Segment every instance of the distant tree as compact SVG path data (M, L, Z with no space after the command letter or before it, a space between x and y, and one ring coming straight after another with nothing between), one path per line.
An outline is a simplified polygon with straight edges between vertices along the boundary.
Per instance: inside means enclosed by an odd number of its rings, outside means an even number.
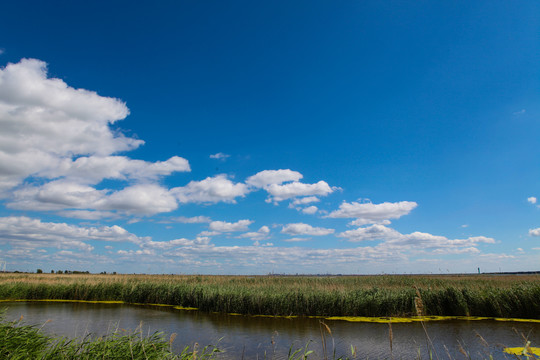
M51 270L51 274L54 274L54 270Z
M36 272L36 273L41 274L43 273L43 270L38 268Z
M57 272L55 273L59 274L63 274L63 271L61 270L57 270Z

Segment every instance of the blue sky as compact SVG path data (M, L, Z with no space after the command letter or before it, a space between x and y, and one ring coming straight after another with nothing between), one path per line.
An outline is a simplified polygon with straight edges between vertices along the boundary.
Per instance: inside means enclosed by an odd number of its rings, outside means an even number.
M60 269L119 272L229 274L304 273L430 273L537 270L540 257L540 105L540 5L535 1L424 2L372 1L219 2L169 1L140 5L122 1L89 3L28 1L4 3L0 21L0 256L11 270Z

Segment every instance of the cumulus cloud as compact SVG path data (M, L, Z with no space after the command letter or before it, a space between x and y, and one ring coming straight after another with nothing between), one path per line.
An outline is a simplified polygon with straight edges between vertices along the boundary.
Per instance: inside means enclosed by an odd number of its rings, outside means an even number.
M59 211L58 214L64 217L88 220L98 220L106 218L111 219L118 217L118 214L108 211L86 210L67 210L63 211Z
M105 157L93 156L80 157L75 160L69 159L64 159L54 168L41 171L37 175L44 177L51 178L64 177L79 182L91 184L96 184L105 179L128 180L152 180L162 176L169 175L174 172L185 172L190 171L190 167L189 163L186 159L176 156L164 161L160 161L152 163L140 160L134 160L124 156L109 156Z
M449 239L443 236L438 236L427 233L417 232L409 234L402 234L395 230L378 224L373 225L343 232L336 236L346 238L352 242L380 240L383 242L378 246L391 248L397 251L423 250L429 250L436 254L464 253L479 252L476 246L483 243L488 244L492 244L496 241L492 238L480 236L463 239Z
M125 214L148 215L175 210L178 205L176 199L167 189L155 184L137 184L117 191L103 190L97 190L91 186L59 180L47 183L41 186L27 186L13 193L13 201L8 203L8 207L23 210L59 210L59 213L81 218L92 218L96 219L102 216L110 216L112 210Z
M103 200L109 193L105 190L97 190L91 186L63 180L56 181L52 181L40 186L27 185L15 191L12 196L12 200L8 205L9 207L24 210L45 210L82 209L94 208L96 204Z
M294 182L281 185L277 184L270 184L265 188L270 196L269 201L278 202L292 198L303 196L326 196L339 188L331 187L324 181L320 181L314 184L307 184L298 182Z
M125 212L131 214L152 215L157 213L174 211L178 206L176 199L168 190L158 185L150 184L140 184L125 188L110 195L100 203L96 204L97 209L125 211Z
M198 236L203 237L210 237L218 235L222 234L220 233L222 232L214 231L202 231L202 232L198 234Z
M234 183L228 179L226 175L218 175L214 177L209 177L201 181L192 181L183 187L178 187L171 189L171 193L182 203L214 203L221 202L236 203L236 197L243 197L250 192L247 185L242 183Z
M535 228L537 229L530 229L529 231L529 235L532 236L540 236L540 228Z
M452 240L442 236L438 236L427 233L415 232L397 238L390 241L387 243L403 246L412 246L425 249L436 248L468 247L475 246L481 243L494 244L495 240L491 238L480 236L474 237L470 237L466 239L458 239Z
M224 160L230 157L230 155L225 154L221 152L208 156L212 159L223 160Z
M341 265L350 264L356 266L360 263L369 261L382 262L403 259L402 255L383 250L367 247L348 249L311 249L303 247L285 247L263 246L215 246L210 244L209 246L187 247L168 252L166 256L172 258L176 261L192 261L192 259L202 259L210 265L215 266L240 267L246 269L251 269L251 272L260 273L263 268L270 269L277 264L286 265L302 263L305 269L309 269L313 272L320 271L322 265L330 265L335 268ZM291 270L296 268L291 266Z
M267 239L270 233L270 230L268 226L263 226L256 232L251 232L245 233L237 237L240 238L248 238L252 240L257 241Z
M322 236L332 234L336 230L327 228L317 227L312 227L311 225L303 223L293 223L284 226L281 231L283 233L295 236L301 235Z
M136 244L140 244L146 240L146 238L141 238L116 225L112 226L94 227L83 227L61 223L42 222L41 220L24 217L0 217L0 243L7 244L14 248L45 248L49 247L63 249L72 249L88 251L94 250L92 246L86 242L92 241L121 242L128 242Z
M292 207L296 207L296 206L309 204L314 202L318 202L320 201L317 197L313 196L308 196L306 197L298 198L291 202L290 206Z
M100 96L96 92L69 87L62 79L48 78L46 64L38 59L23 59L19 63L9 64L0 70L0 179L0 197L8 198L8 207L26 210L53 210L64 216L87 219L96 219L113 216L114 213L151 215L176 209L178 201L166 189L153 183L160 178L175 172L191 171L187 160L178 156L174 156L165 161L149 162L113 154L135 149L145 142L138 139L127 137L117 130L111 130L110 125L125 118L129 113L127 106L119 99ZM113 190L95 188L105 179L128 181L127 187Z
M140 268L141 264L156 264L162 273L165 265L168 271L187 266L194 271L199 271L209 267L227 269L234 268L253 273L264 271L262 265L269 269L277 265L294 272L296 268L287 265L303 263L303 271L317 272L321 267L330 265L336 271L356 270L360 265L373 272L373 264L407 264L409 257L424 254L444 255L453 254L464 254L483 256L476 245L483 244L491 244L495 240L484 237L473 237L466 239L451 240L444 237L418 232L406 235L379 225L373 225L372 230L353 235L368 240L385 233L389 234L388 238L375 246L365 246L353 248L329 249L314 249L303 247L258 246L261 235L270 234L270 229L265 225L256 232L241 234L240 238L248 238L255 235L253 246L217 246L211 243L209 237L200 235L193 239L180 238L166 241L155 241L148 237L139 237L118 226L102 227L85 227L54 223L44 223L40 221L22 217L0 218L0 244L10 246L3 253L5 258L16 259L32 265L38 258L41 262L46 257L49 261L58 262L75 261L79 266L83 263L117 264L133 264L135 270ZM284 233L299 234L283 241L292 242L308 241L310 239L301 235L310 233L315 236L333 232L333 230L316 228L306 224L290 224L283 227ZM116 255L121 257L111 257L89 253L92 249L92 241L109 241L106 247L111 250L110 242L115 242ZM244 229L248 226L244 219L244 226L236 223L224 223L214 227L222 230ZM54 253L51 247L64 251Z
M363 227L356 229L343 232L337 235L339 237L346 238L352 242L368 241L377 240L388 240L398 238L402 235L395 230L382 225L375 224L368 227Z
M395 203L386 202L379 204L374 204L370 202L366 203L362 203L354 202L350 203L344 202L340 205L339 209L332 212L327 216L331 218L357 218L352 224L357 226L371 224L389 224L389 219L397 219L404 215L406 215L415 208L417 207L417 202L403 201Z
M537 202L537 198L535 197L531 197L527 198L527 201L532 204L536 204Z
M110 131L109 124L124 119L130 112L123 102L117 99L99 96L96 92L72 88L60 79L47 78L47 68L44 62L33 59L23 59L19 63L11 64L0 70L0 125L2 129L0 133L0 188L5 191L17 185L24 179L30 175L56 168L67 158L79 155L91 155L107 156L116 152L132 150L145 143L141 140L126 137L119 133Z
M303 208L301 211L306 214L315 214L318 210L319 209L315 206L308 206L310 207Z
M281 184L285 182L296 181L300 180L303 177L301 173L287 169L281 169L279 170L265 170L258 173L246 179L246 183L251 186L258 188L265 188L270 185L275 184Z
M249 225L253 223L253 221L245 219L247 220L240 220L234 223L231 223L223 221L212 221L209 225L209 230L222 233L223 232L232 232L245 231L248 229Z
M311 240L311 238L306 238L294 237L292 238L291 238L283 240L283 241L288 242L303 242Z
M324 181L320 181L314 184L309 184L298 182L304 177L301 173L287 169L281 169L279 170L264 170L246 179L246 184L253 188L261 188L268 192L269 196L266 202L278 202L292 198L303 197L310 197L304 202L298 202L298 204L305 204L319 200L315 196L325 196L340 188L335 187L331 187ZM293 207L297 204L290 204Z
M142 244L143 249L144 248L157 249L164 250L173 248L177 247L194 246L206 245L210 242L210 238L206 237L197 237L196 239L192 240L187 239L183 238L166 241L147 241Z
M190 223L188 224L201 223L210 223L211 219L210 218L206 216L202 216L188 217L181 216L179 217L173 217L171 218L166 222Z

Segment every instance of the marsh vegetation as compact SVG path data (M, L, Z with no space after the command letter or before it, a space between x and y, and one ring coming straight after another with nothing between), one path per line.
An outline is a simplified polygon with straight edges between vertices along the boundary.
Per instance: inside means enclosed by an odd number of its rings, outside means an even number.
M453 316L473 316L540 319L540 275L528 275L496 276L489 275L447 276L407 276L403 275L319 277L311 276L221 276L135 275L39 274L0 274L0 300L41 300L46 299L100 301L119 301L127 303L164 304L198 309L203 311L254 315L307 316L338 316L389 317L418 315L417 298L422 298L422 315Z

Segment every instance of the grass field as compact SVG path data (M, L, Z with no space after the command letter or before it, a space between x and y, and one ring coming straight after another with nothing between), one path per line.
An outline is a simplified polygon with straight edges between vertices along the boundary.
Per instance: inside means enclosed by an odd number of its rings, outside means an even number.
M54 299L104 301L120 301L131 303L164 304L192 307L205 311L259 315L342 316L415 316L420 311L425 315L456 316L475 316L540 319L540 275L534 275L401 275L321 277L299 276L203 276L152 275L22 274L0 273L0 299L9 300L25 299L30 300Z

